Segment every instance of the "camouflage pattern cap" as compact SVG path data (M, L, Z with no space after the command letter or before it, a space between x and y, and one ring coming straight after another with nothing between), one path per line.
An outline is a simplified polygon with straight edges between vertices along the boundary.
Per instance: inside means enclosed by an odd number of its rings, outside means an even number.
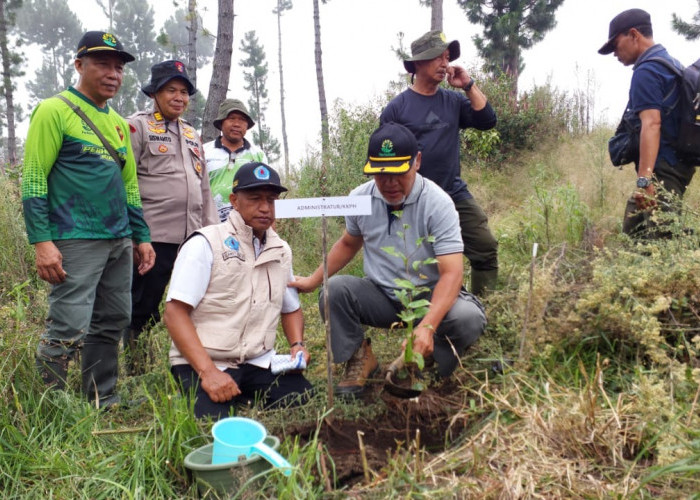
M412 57L404 59L403 63L406 70L411 74L415 74L415 66L414 61L430 60L441 55L447 49L449 49L449 62L457 59L460 55L460 46L459 41L455 40L448 42L443 32L439 30L433 30L426 33L416 40L411 43L411 49Z

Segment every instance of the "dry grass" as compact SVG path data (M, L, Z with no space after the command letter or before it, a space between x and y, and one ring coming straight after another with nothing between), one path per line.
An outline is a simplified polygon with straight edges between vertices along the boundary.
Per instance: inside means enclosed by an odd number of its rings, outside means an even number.
M352 498L411 497L421 498L419 491L430 491L430 498L483 498L506 499L541 498L624 498L656 495L661 491L653 485L641 485L649 464L635 458L644 445L645 425L639 414L640 401L632 393L612 398L604 388L601 362L581 388L566 387L549 380L536 383L528 376L514 371L495 381L486 380L479 388L463 387L470 397L480 403L476 408L465 405L465 410L455 415L453 421L467 420L475 422L474 430L463 438L459 444L440 454L428 456L416 451L415 442L410 445L403 457L394 457L394 463L370 482L356 487L349 492ZM666 486L663 496L670 497L682 493ZM406 478L413 478L414 484L406 486Z

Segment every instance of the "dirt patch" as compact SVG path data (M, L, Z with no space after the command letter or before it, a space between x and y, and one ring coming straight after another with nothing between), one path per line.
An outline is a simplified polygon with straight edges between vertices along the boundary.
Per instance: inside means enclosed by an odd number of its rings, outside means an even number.
M417 431L420 431L420 447L429 453L441 452L454 443L467 424L466 420L452 418L462 407L462 401L453 396L458 392L455 381L447 381L437 387L426 389L420 397L410 400L397 398L385 392L380 384L376 385L363 396L363 400L370 401L380 397L385 404L385 411L370 420L350 420L334 418L324 420L319 431L319 441L332 459L336 469L336 489L352 485L364 479L364 470L360 442L360 432L368 468L378 473L387 463L390 456L398 449L407 449L415 443ZM312 439L317 429L316 424L295 428L292 433L298 435L303 443Z

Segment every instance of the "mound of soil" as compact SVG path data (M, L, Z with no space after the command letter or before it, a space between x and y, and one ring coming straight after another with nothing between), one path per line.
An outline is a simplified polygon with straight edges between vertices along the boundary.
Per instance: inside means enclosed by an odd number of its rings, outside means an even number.
M456 382L448 380L436 387L426 389L419 397L412 399L399 399L385 392L380 383L368 389L362 397L363 402L381 398L385 404L385 411L370 420L348 420L330 417L323 421L319 433L319 441L332 459L335 466L337 483L332 485L335 489L352 485L364 479L363 460L360 443L361 438L368 468L378 473L387 463L389 457L399 448L405 449L414 446L418 430L420 447L428 453L441 452L454 443L467 424L466 419L450 419L463 405L455 396L457 392ZM315 423L292 429L292 434L298 435L303 444L311 440L317 431Z

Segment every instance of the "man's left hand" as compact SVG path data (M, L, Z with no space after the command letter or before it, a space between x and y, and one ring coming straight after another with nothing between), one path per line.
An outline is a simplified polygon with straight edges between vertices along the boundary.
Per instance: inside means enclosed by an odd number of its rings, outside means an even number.
M654 209L657 205L655 188L654 184L650 184L646 188L640 189L635 192L633 196L638 209L641 210Z
M468 84L470 80L470 76L463 67L454 65L447 68L447 80L448 84L456 88L463 88Z
M433 353L434 348L433 329L429 327L419 326L413 330L413 335L414 339L413 348L414 352L418 352L425 358ZM405 351L407 341L404 341L402 346Z
M139 275L144 275L153 268L155 261L156 255L151 243L144 242L137 245L134 249L134 258L135 262L138 266Z

